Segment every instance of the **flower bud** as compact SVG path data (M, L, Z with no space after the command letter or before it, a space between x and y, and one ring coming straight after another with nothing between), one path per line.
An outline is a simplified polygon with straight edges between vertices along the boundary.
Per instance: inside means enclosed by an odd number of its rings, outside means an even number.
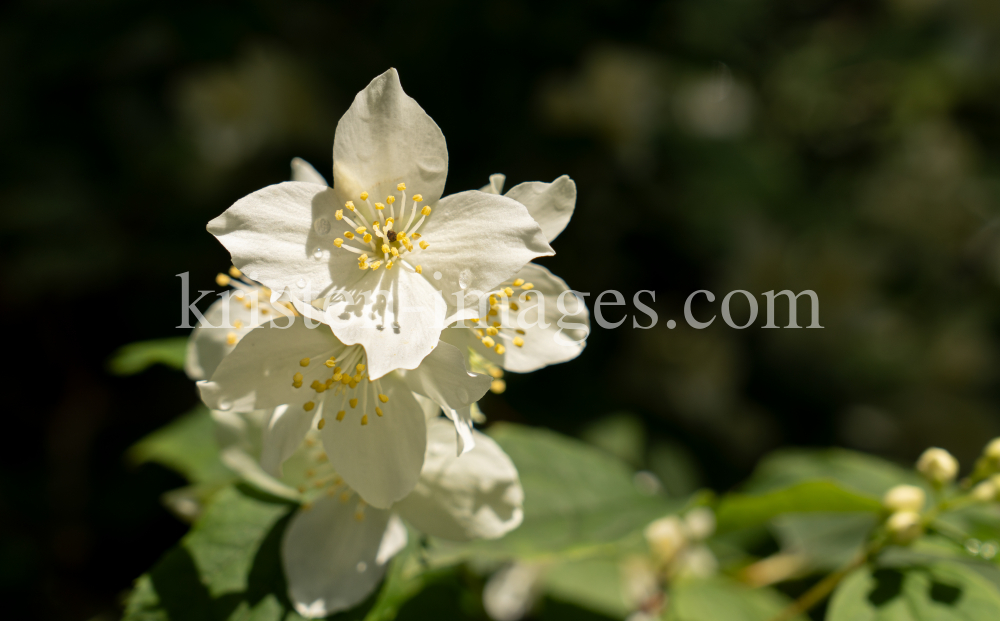
M970 494L973 499L979 502L993 502L997 497L998 489L992 480L988 479L979 483L971 490Z
M890 489L883 497L883 506L891 512L898 512L903 511L919 513L923 508L925 503L926 497L925 491L920 487L908 485L899 485Z
M684 533L684 526L680 519L675 516L668 516L654 521L647 526L644 532L647 542L654 553L662 562L668 562L688 543Z
M699 541L706 539L712 535L715 531L716 523L714 512L707 507L697 507L688 512L684 519L684 525L687 536L692 540Z
M996 468L1000 467L1000 436L990 441L986 446L983 452L983 456Z
M946 450L939 448L928 448L917 461L916 468L922 475L935 485L942 485L954 480L958 472L959 465L956 459Z
M887 522L887 529L894 542L902 545L906 545L910 543L920 536L922 529L920 514L910 511L899 511L891 515Z

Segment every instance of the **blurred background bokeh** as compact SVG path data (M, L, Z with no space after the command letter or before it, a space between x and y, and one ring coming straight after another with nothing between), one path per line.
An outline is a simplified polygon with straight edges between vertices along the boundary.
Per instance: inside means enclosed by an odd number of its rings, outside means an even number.
M524 376L507 375L507 391L481 402L487 418L548 426L592 441L659 476L669 493L684 494L702 485L725 491L746 477L761 454L780 446L846 446L909 463L928 445L946 446L968 467L986 440L1000 434L1000 8L995 0L748 0L500 2L122 2L11 2L0 9L0 307L4 328L4 441L0 456L0 586L8 619L116 619L121 595L187 528L160 505L160 494L183 483L179 476L157 465L130 466L127 447L197 403L193 384L164 367L124 379L107 372L107 358L127 342L181 335L180 272L190 272L194 288L210 289L229 257L204 224L245 194L288 178L290 158L301 155L328 176L334 127L356 92L391 65L399 69L403 86L442 127L451 153L447 193L483 186L491 173L506 172L509 185L571 174L580 188L576 215L544 263L581 292L655 290L659 321L653 329L595 330L579 360ZM717 303L696 305L701 316L714 315L725 292L792 289L818 292L823 330L730 329L719 317L709 330L694 330L683 323L682 302L697 288L715 291ZM638 315L630 303L608 318Z

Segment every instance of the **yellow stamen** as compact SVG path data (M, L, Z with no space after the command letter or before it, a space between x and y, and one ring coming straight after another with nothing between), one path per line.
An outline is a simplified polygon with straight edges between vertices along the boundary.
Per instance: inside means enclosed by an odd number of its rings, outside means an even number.
M393 263L394 262L390 261L386 264L386 269L388 270L392 269L393 265Z
M321 418L318 422L317 427L320 431L324 428L325 424L325 418Z
M389 253L390 249L390 248L387 244L383 244L381 247L382 252L385 253Z
M308 402L307 402L303 405L303 409L308 412L313 410L315 406L315 402L310 401Z
M368 419L367 414L366 414L362 416L361 421L361 425L364 426L368 424Z
M342 247L343 243L343 239L341 238L335 238L334 241L334 245L339 248Z
M420 240L419 245L422 248L420 249L425 249L430 245L425 241L421 241Z
M335 213L335 219L339 221L343 219L343 210L337 210Z
M420 238L421 236L421 234L417 233L413 233L410 237L415 240Z
M388 403L389 399L387 395L383 394L379 394L378 396L379 400L383 403Z
M349 400L350 407L353 409L356 408L358 402L358 398L353 398Z
M233 332L229 332L226 337L226 341L228 345L235 345L238 340L237 334Z
M359 263L359 269L364 270L368 269L369 268L369 264L366 262L363 262Z
M421 210L421 214L424 216L427 216L431 214L432 209L428 206L424 206Z
M521 288L524 290L529 290L533 288L535 286L531 283L526 283L521 286Z
M524 344L524 339L520 337L515 337L513 340L514 345L518 347L522 347Z
M406 187L405 183L402 183L402 182L397 185L397 191L403 191L407 188Z
M353 201L347 201L345 204L345 208L349 210L354 211L355 209L355 205L354 207Z
M375 208L378 210L383 210L385 209L385 205L381 203L375 203Z
M302 373L295 373L293 377L293 387L297 388L301 387L303 381L303 377Z
M399 252L398 251L395 247L391 247L393 248L390 248L390 252L394 257L398 257L399 256Z
M512 282L512 284L516 287L520 286L525 282L523 279L519 278Z
M481 340L483 338L485 337L485 333L484 330L480 329L477 329L476 332Z
M304 357L306 358L301 359L299 363L301 367L307 367L310 363L310 358L308 357Z
M505 347L501 344L497 344L495 348L495 352L499 355L501 355L505 353Z
M380 407L378 407L376 406L375 410L377 415L380 417L384 416L383 415L383 412Z
M344 233L344 237L348 239L354 239L355 235L352 231L347 231Z
M422 274L422 267L421 265L417 265L415 268L416 273L421 274Z
M367 233L365 233L363 237L363 241L366 243L370 243L372 239L372 235Z
M506 382L502 379L494 379L491 383L490 388L491 392L496 394L500 394L504 392L506 387Z
M331 358L324 362L324 363L328 368L332 368L334 367L336 362L334 358Z
M495 344L494 340L488 336L482 339L482 343L487 347L489 348L493 348Z
M365 234L365 233L367 229L363 226L358 226L355 230L356 233L360 235Z
M495 327L490 326L492 327L488 327L486 331L490 336L494 336L498 334L498 329Z
M494 378L501 378L504 373L502 369L494 366L489 368L488 373Z
M364 192L361 192L360 197L361 200L367 200L368 196L369 196L367 192L366 191L362 191Z
M361 372L365 370L366 366L364 364L360 363L359 362L356 366L356 370L357 372Z
M412 200L415 202L420 202L424 199L423 198L421 194L417 194L413 195Z
M337 412L336 419L338 422L343 420L344 416L345 418L346 411L342 410Z
M224 287L229 285L231 282L231 278L225 274L219 273L216 277L216 281L217 285Z
M237 268L235 266L231 266L228 271L229 271L229 275L233 278L238 278L242 276L242 272Z
M503 291L506 296L508 297L512 297L513 295L513 289L509 287L506 287Z
M512 302L509 305L510 309L514 311L518 311L519 310L519 306L516 303Z
M381 265L381 261L375 261L375 262L371 264L371 269L374 271L378 269Z
M392 204L395 202L395 197L390 195L390 196L387 197L386 202L391 205Z

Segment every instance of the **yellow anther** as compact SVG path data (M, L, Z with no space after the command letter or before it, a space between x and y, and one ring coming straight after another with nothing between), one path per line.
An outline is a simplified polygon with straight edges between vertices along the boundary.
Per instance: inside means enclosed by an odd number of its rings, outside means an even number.
M393 262L390 260L386 265L386 269L388 270L392 269L393 265Z
M488 370L489 375L490 375L494 378L501 378L504 373L500 367L492 366Z
M359 263L359 269L364 270L368 269L369 265L367 262L361 262L363 263Z
M387 403L389 400L388 396L384 394L379 394L378 396L379 400L383 403Z
M377 415L380 417L384 416L383 415L383 412L380 407L378 407L376 406L375 410Z
M333 376L334 381L341 381L343 374L337 371L336 370Z
M495 328L500 328L501 326L501 322L497 321L495 322L493 322L492 325Z
M358 402L358 398L353 398L349 400L350 407L353 408L351 409L356 408Z
M513 295L513 289L509 287L505 287L503 291L506 296L508 297L512 297Z
M313 410L315 406L315 402L310 401L308 402L307 402L303 405L303 409L308 412Z
M352 379L349 385L351 389L357 388L358 382L359 381Z
M385 205L377 202L376 204L375 202L375 208L378 210L383 210L385 209Z
M352 379L351 375L346 374L342 374L341 379L340 378L341 383L345 385L349 385L351 383Z
M372 226L375 231L378 232L379 227L379 223L380 224L378 220L376 220L372 222Z
M398 251L395 247L391 247L390 249L390 253L395 257L397 257L399 256L399 252Z
M242 272L237 268L235 266L231 266L228 271L230 276L233 278L238 278L242 276Z
M493 307L488 313L488 316L495 316L498 314L496 308L497 307Z
M417 233L413 233L410 237L415 240L420 238L421 236L421 234Z
M415 268L416 273L421 274L422 274L422 267L421 265L417 265Z
M481 340L483 338L485 337L485 333L484 330L480 329L476 329L476 332Z
M357 372L361 372L365 370L366 366L362 363L358 363L355 368Z
M506 382L502 379L494 379L490 385L490 391L496 394L500 394L504 392L506 387Z
M501 355L505 353L505 347L501 344L497 344L495 348L495 352L499 355Z
M482 343L488 348L493 348L495 344L494 340L488 336L482 338Z
M366 234L365 233L367 229L363 226L360 226L355 229L355 232L360 235Z
M526 283L521 286L521 288L524 290L529 290L533 288L535 286L531 283Z
M421 194L417 194L413 195L412 200L415 202L420 202L424 199L423 198Z
M371 264L371 269L374 271L378 269L381 265L381 261L376 261Z
M324 428L325 424L325 418L322 418L318 421L317 428L321 430Z
M310 386L312 389L317 390L319 386L323 386L322 385L318 380L314 380Z
M498 334L498 329L495 327L490 326L492 327L488 327L486 331L490 336L494 336Z
M525 282L524 279L519 278L515 280L514 280L512 284L516 287L520 286Z
M244 324L241 320L237 319L233 323L234 328L239 329L241 329L244 325Z
M336 363L335 359L332 358L328 360L323 363L329 368L333 368L334 367Z
M513 340L514 345L518 347L522 347L524 344L524 339L520 337L515 337Z
M405 183L399 183L397 186L397 191L403 191L407 188L406 187Z
M519 306L516 303L512 302L509 305L510 309L514 311L518 311L519 310Z
M390 229L394 222L394 217L390 217L386 219L386 225L385 223L386 229Z
M349 500L351 496L351 492L349 491L344 491L340 496L339 498L341 502L345 503Z
M421 241L420 240L419 245L422 248L420 249L425 249L430 245L425 241Z
M343 219L343 210L337 210L335 213L335 217L338 221Z
M337 412L336 419L338 422L343 420L344 416L345 418L346 411L342 410Z
M339 248L342 247L343 243L343 239L341 238L335 238L334 241L334 245Z
M408 240L404 239L403 238L402 243L406 248L407 250L412 252L413 250L413 246L411 242Z
M391 205L392 204L395 202L395 197L390 195L390 196L387 197L386 202Z
M361 192L360 197L361 200L367 200L368 196L369 196L367 192L366 191L362 191L364 192Z
M368 260L368 256L365 252L358 257L359 264L360 263L362 263Z
M345 204L345 208L349 210L354 211L355 209L355 205L354 207L353 201L347 201Z
M366 414L362 416L361 421L361 425L364 426L368 424L368 419L367 414Z
M499 302L498 298L494 295L490 295L489 298L489 303L491 307L496 306Z
M301 373L295 373L293 377L293 384L296 384L301 385L301 384L303 380L303 374Z
M301 367L307 367L310 363L310 358L308 357L304 357L306 358L301 359L299 363Z
M335 382L334 378L330 376L325 382L325 387L330 388Z
M355 235L352 231L347 231L344 233L344 237L348 239L354 239Z
M516 332L517 333L523 336L524 335L527 333L525 331L521 329L517 329Z
M231 282L231 278L225 274L219 273L216 277L216 281L217 285L224 287L229 285Z
M421 215L426 216L430 215L432 210L429 206L424 206L421 210Z
M364 520L364 512L359 510L355 512L354 517L356 521L360 522Z
M239 300L243 300L245 296L245 292L241 290L237 290L234 294L234 297Z
M387 244L383 244L381 247L381 251L384 253L389 253L390 249L390 248Z
M367 243L371 242L372 238L372 234L365 233L363 237L363 242Z
M226 341L228 345L235 345L238 340L237 334L233 332L229 332L226 336Z

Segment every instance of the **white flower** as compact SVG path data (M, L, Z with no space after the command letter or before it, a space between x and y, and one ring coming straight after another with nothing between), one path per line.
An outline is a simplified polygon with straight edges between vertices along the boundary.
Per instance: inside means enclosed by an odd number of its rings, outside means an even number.
M278 475L282 463L299 445L309 430L316 426L337 473L371 505L385 509L411 492L416 484L424 460L426 431L423 411L414 394L424 395L449 411L467 408L487 391L490 377L467 373L460 351L441 342L414 371L389 373L378 379L368 373L369 356L360 345L346 345L335 337L327 325L318 324L310 328L307 318L288 316L258 326L246 334L218 366L210 380L198 382L202 398L211 409L239 412L273 410L265 435L261 464L267 472Z
M470 361L473 368L482 368L500 377L494 368L517 372L528 372L573 359L582 352L589 329L589 314L583 301L576 297L566 283L542 266L529 263L495 289L483 294L483 304L468 298L463 302L469 307L461 315L455 307L448 313L457 318L464 318L460 325L443 333L442 339L472 354ZM551 183L531 182L519 184L503 195L523 204L542 229L550 244L565 228L573 214L576 197L576 184L565 174ZM497 195L502 192L505 176L495 173L481 191ZM502 381L494 383L494 392L502 392L503 386Z
M920 515L912 511L899 511L891 515L886 523L887 530L895 542L903 545L907 545L919 537L923 530Z
M941 485L953 481L957 475L959 467L957 460L945 449L933 447L924 451L917 461L916 468L923 476L936 485Z
M395 369L413 369L436 347L446 320L445 301L466 289L489 291L510 278L532 258L553 254L541 229L522 204L513 199L477 191L467 191L440 199L445 183L448 156L443 133L417 103L403 92L395 69L388 70L360 93L338 124L334 145L333 188L312 181L292 181L270 186L245 197L209 223L208 228L231 252L234 264L262 284L307 302L323 298L330 303L323 307L334 333L347 345L361 344L369 354L369 375L376 379Z
M275 480L256 468L251 453L262 450L255 438L260 436L264 422L232 412L214 412L226 462L249 481L269 492L306 502L291 520L282 541L282 560L292 602L299 613L312 619L350 608L367 598L384 575L388 561L406 545L408 535L402 519L426 534L450 540L490 539L502 536L522 523L523 493L514 464L493 440L476 432L476 448L457 458L451 425L437 416L438 408L424 400L427 423L427 451L418 484L410 495L387 509L377 509L360 500L331 467L327 453L309 436L289 461L289 469L303 474L299 492L289 485L296 473L286 473L286 481Z

